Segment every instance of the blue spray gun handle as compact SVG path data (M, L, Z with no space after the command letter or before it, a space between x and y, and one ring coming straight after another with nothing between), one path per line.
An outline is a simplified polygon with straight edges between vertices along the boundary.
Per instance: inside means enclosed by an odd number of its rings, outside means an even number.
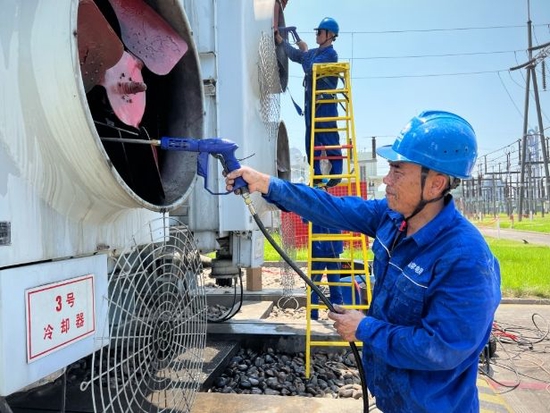
M297 30L296 26L288 26L286 27L278 27L278 30L281 35L283 35L287 33L290 33L291 34L293 38L295 43L302 41L297 32Z
M199 153L197 161L197 175L204 177L204 188L213 195L225 195L232 191L224 192L214 192L208 188L208 159L210 155L220 160L225 173L231 172L241 167L239 162L235 156L235 152L238 147L236 143L229 140L220 138L198 139L167 137L160 138L160 149L169 150L195 152ZM238 177L235 181L233 188L233 192L238 193L248 192L247 184L242 177Z

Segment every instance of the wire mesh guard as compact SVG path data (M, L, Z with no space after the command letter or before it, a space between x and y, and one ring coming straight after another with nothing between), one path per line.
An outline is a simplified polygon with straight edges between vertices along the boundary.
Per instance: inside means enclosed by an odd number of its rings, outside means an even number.
M203 365L203 355L206 339L206 299L200 275L202 268L200 257L189 229L177 221L165 217L160 220L152 221L145 230L145 234L134 236L132 244L120 254L109 277L109 297L104 297L108 304L109 322L109 332L99 339L106 345L93 355L91 380L94 408L95 412L190 412L200 383Z
M277 306L280 308L293 308L297 310L300 306L300 304L295 295L295 270L284 260L280 271L282 291L282 295L277 302ZM290 259L295 262L297 257L297 249L295 237L294 223L289 219L281 219L280 231L281 247Z
M277 136L278 132L280 117L280 100L281 86L274 43L273 34L262 33L259 45L259 75L260 97L260 109L261 117L269 136L269 139L275 140Z

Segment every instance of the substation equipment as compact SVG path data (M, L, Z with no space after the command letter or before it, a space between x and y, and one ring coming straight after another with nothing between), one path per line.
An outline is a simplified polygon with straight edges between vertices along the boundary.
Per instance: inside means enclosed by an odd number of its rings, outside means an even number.
M215 252L213 272L227 277L244 268L259 267L263 262L263 238L239 196L211 196L197 177L197 152L160 151L153 147L112 142L103 138L159 139L168 136L202 139L221 136L238 144L238 156L247 165L290 179L288 139L279 111L279 97L287 84L273 39L274 19L279 19L276 0L57 0L4 0L0 16L0 398L36 384L82 358L93 355L92 377L81 386L92 391L96 411L183 411L192 404L202 366L202 354L206 338L206 302L200 276L200 255ZM215 192L226 190L218 161L209 162L208 184ZM253 196L256 209L268 227L272 224L273 212L259 196Z

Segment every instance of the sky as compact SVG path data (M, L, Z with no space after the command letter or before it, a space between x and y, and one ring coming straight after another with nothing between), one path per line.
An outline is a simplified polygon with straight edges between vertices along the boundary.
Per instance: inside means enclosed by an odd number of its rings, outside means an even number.
M533 26L533 46L550 42L550 0L339 0L289 0L284 13L287 26L296 26L300 36L311 48L316 47L314 29L324 17L330 16L339 23L341 33L334 44L340 60L351 63L353 108L358 149L371 150L371 136L377 136L377 145L391 144L403 126L414 116L423 110L436 109L455 112L469 121L477 132L479 156L496 151L522 138L525 113L526 69L509 70L528 61L528 36L527 23L529 16ZM303 107L302 66L289 61L289 79L287 91L281 96L281 119L285 122L291 146L304 151L304 120L296 112L290 97ZM536 66L543 125L546 135L550 135L550 56L547 60L547 90L543 91L542 64ZM533 87L531 82L528 119L529 128L537 128Z

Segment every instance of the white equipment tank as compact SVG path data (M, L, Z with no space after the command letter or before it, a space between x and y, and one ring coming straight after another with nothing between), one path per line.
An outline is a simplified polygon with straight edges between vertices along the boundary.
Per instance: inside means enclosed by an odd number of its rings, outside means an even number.
M105 346L108 337L98 338L98 332L104 330L108 312L101 300L108 295L112 259L130 242L136 245L164 237L162 228L153 227L141 240L134 237L145 224L169 214L188 224L201 253L221 250L237 267L255 267L263 263L263 239L240 197L233 195L213 196L203 189L203 178L197 178L197 152L163 151L154 146L115 142L111 139L157 140L164 136L198 139L218 137L236 141L241 162L287 179L291 178L287 134L279 118L280 79L273 40L275 0L156 0L58 0L3 0L0 23L0 396L8 395ZM30 330L38 328L39 303L77 292L81 295L85 313L96 321L81 335L56 342L38 351ZM218 162L211 157L207 185L216 192L224 192L224 182ZM256 208L267 219L271 209L255 195ZM68 292L67 284L77 286Z

